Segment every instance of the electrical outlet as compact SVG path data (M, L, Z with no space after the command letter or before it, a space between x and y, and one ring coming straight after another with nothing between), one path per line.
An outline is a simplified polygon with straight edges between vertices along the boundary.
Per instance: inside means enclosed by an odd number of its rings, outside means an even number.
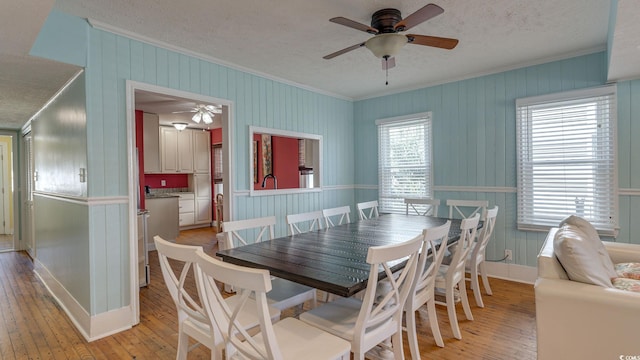
M161 180L161 186L164 186L162 187L166 186L166 180Z
M505 258L506 258L505 260L509 262L513 260L512 255L512 250L508 249L505 249L504 254Z

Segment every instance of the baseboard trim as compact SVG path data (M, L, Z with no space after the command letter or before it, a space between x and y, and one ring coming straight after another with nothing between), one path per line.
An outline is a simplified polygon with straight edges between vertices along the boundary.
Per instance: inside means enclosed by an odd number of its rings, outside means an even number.
M502 263L498 262L485 262L485 264L488 276L500 279L529 284L534 284L537 277L537 267L523 266L524 265Z
M93 316L89 314L39 260L35 258L34 263L34 272L54 299L67 315L77 329L88 342L94 341L121 331L126 330L131 328L132 310L130 306L125 307Z

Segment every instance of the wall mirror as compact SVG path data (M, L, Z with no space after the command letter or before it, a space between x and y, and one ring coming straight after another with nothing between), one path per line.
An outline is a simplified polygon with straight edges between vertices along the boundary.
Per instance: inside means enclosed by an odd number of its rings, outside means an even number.
M322 136L313 134L250 126L249 148L250 163L250 192L252 196L315 191L321 191L322 153Z

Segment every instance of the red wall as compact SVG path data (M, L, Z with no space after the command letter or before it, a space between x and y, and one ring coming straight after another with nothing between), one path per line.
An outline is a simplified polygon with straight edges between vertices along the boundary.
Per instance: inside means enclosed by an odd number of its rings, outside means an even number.
M139 110L135 110L136 142L136 147L138 154L138 163L139 185L140 203L139 205L140 209L145 209L145 197L143 196L144 192L145 177L144 170L144 166L143 125L143 112Z
M211 136L211 144L217 144L222 143L222 128L218 128L210 130Z
M272 136L271 142L272 144L272 167L273 175L278 179L278 189L299 188L298 153L298 140L294 138ZM262 170L262 142L260 134L254 134L254 140L258 142L257 151L258 162L257 167L257 178L258 182L254 184L254 190L267 189L274 189L274 181L270 177L267 181L264 189L261 185L265 175Z
M188 174L145 174L145 185L149 185L152 189L163 188L188 188ZM167 185L161 186L161 180L165 180Z

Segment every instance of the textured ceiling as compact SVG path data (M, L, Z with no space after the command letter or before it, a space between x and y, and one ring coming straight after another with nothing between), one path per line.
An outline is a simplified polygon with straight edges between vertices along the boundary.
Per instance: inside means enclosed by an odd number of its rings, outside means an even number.
M461 41L453 51L407 44L396 57L397 66L389 71L389 85L385 87L385 75L378 60L365 47L325 61L322 56L369 39L369 34L329 22L331 17L342 16L369 25L372 12L385 7L398 8L405 17L425 5L428 1L406 0L271 0L190 0L180 1L146 0L55 0L24 0L19 3L26 9L8 5L9 0L2 0L0 31L2 43L0 47L0 127L6 127L4 122L12 107L5 98L12 87L6 78L18 84L23 77L5 65L24 66L26 75L36 75L38 71L28 72L35 65L26 60L22 65L15 56L25 57L27 52L7 54L4 45L6 38L29 48L50 8L88 19L95 26L170 47L240 69L349 99L359 99L403 91L606 49L610 1L600 0L502 0L480 1L443 0L434 2L444 9L444 13L411 29L411 33L457 38ZM38 82L44 92L60 89L60 78L67 79L75 72L75 68L51 62L40 69L44 72L49 65L51 79ZM619 0L621 6L626 6L624 18L638 19L640 7L632 5L636 0ZM631 27L613 39L622 42L637 39L638 25L631 22ZM18 36L13 25L31 26L30 37ZM625 77L640 76L639 66L630 66L636 70ZM22 118L23 123L45 103L41 101L33 112ZM37 94L40 89L31 89L30 94ZM628 63L626 53L621 62ZM40 67L41 60L32 59ZM14 92L13 96L26 99Z

